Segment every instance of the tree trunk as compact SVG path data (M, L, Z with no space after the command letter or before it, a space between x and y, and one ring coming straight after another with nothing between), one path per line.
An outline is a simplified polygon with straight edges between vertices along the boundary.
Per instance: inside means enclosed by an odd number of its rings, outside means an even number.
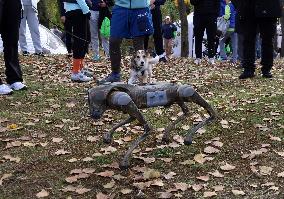
M48 8L47 7L46 0L42 0L38 2L38 16L40 24L41 24L46 27L49 28L50 28L49 25L50 25L49 22Z
M184 1L185 0L178 0L178 9L180 17L181 23L181 57L188 57L189 53L189 49L188 34L188 25L186 9L186 5Z
M280 57L284 57L284 0L281 0L282 16L280 19L281 25L281 32L282 36L281 47Z

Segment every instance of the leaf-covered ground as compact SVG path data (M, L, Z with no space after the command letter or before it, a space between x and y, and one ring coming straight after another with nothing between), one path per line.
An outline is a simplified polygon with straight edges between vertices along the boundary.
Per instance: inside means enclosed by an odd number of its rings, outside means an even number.
M170 144L164 145L161 141L161 135L166 125L181 113L176 105L168 109L160 108L144 110L143 112L154 129L151 135L136 151L131 161L131 169L124 171L118 170L118 163L132 141L143 131L135 122L117 130L112 145L103 144L102 135L116 123L127 116L119 112L108 111L100 121L94 121L89 117L86 90L95 86L94 82L86 84L70 83L70 69L67 65L69 61L63 56L59 56L40 58L32 57L21 57L25 80L29 87L28 91L18 92L10 96L0 96L0 198L10 199L31 198L94 198L100 199L111 198L255 198L284 198L284 69L282 60L277 60L273 70L274 78L270 80L261 78L259 67L255 78L243 81L237 80L241 70L226 63L220 63L215 66L194 66L190 59L176 59L167 64L160 64L153 70L156 81L171 81L191 84L218 112L219 119L199 132L194 138L194 143L190 146L183 145L183 137L188 129L207 114L202 109L190 103L191 117L172 132ZM109 62L92 63L89 59L86 64L93 68L98 78L105 76L109 71ZM124 81L129 73L124 66ZM2 75L4 70L2 65L0 69ZM123 65L128 65L126 59Z

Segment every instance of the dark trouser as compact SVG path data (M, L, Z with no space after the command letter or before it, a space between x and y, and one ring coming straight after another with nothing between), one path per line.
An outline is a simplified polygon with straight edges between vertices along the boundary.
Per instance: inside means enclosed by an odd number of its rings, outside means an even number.
M67 21L68 19L70 23L73 28L73 44L72 48L73 52L73 58L76 59L83 59L85 56L88 50L88 46L90 41L90 33L89 20L87 16L83 14L81 10L77 10L73 11L70 11L66 13Z
M213 58L215 55L215 40L217 28L217 17L214 15L194 15L193 24L194 22L194 28L195 44L195 48L196 58L202 58L202 44L205 28L206 30L208 44L208 48L209 58Z
M244 52L244 42L243 44L244 38L243 33L237 33L238 37L238 59L242 65L243 62L244 56L244 54L243 56Z
M154 38L155 51L157 55L161 55L165 52L163 48L163 44L162 29L162 17L161 10L159 9L155 9L151 10L153 26L154 30L153 38ZM144 42L144 47L147 51L148 47L149 36L146 36Z
M72 53L72 32L73 30L72 25L68 19L64 21L66 22L64 24L65 36L65 42L68 53Z
M1 29L1 36L3 41L5 66L6 68L5 72L7 79L7 83L10 84L17 82L21 82L23 81L22 76L22 72L19 64L18 53L19 28L21 20L21 1L19 0L6 0L4 3L2 21L0 29ZM0 84L2 84L3 83L1 79L0 80Z
M261 52L261 58L262 71L265 72L269 72L271 69L273 65L273 38L275 33L276 23L276 18L254 18L244 21L244 29L243 33L244 37L244 43L243 41L244 46L245 46L243 50L244 54L243 66L247 72L254 72L255 70L255 44L257 29L258 26L260 34L262 40L261 47L262 51Z
M122 39L120 38L114 38L110 37L110 56L112 72L115 72L119 73L120 72L121 58L121 45ZM133 38L133 45L135 52L138 50L143 50L144 48L144 36L139 37Z

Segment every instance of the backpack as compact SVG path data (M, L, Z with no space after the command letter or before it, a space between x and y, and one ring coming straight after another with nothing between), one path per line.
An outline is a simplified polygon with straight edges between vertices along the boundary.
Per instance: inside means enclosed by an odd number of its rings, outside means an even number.
M107 17L105 17L102 23L100 31L101 36L108 38L110 37L110 19Z

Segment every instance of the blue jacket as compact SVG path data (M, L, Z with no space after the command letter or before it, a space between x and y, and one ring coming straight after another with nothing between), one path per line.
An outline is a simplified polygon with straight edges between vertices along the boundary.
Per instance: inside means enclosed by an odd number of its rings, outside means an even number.
M170 24L165 24L162 26L162 30L163 36L165 39L173 39L174 37L174 32L177 31L177 27L172 23L168 23Z
M150 6L150 0L116 0L115 3L115 5L122 7L131 9L146 8Z
M232 2L231 2L228 4L230 8L230 17L229 19L230 23L229 28L235 29L236 19L236 10ZM225 9L227 4L226 4L225 0L221 0L220 15L220 17L225 15Z
M84 1L86 0L76 0L76 3L74 3L64 2L64 8L66 12L67 12L80 9L81 11L82 9L83 14L86 14L90 12L89 8L86 2Z

